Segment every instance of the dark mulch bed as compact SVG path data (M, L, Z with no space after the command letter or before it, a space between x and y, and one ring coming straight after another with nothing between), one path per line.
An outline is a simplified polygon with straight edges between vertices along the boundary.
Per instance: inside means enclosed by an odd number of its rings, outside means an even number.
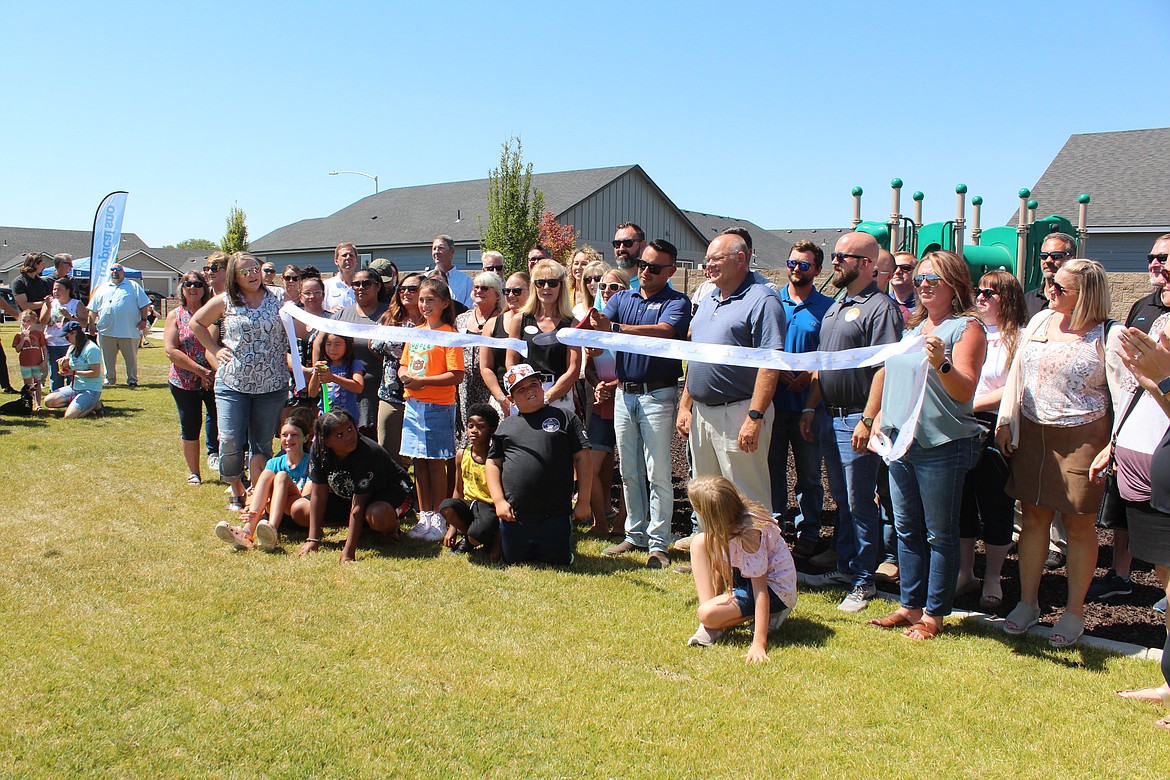
M1087 635L1152 647L1162 648L1166 638L1165 619L1153 610L1151 606L1163 596L1151 565L1135 561L1132 576L1134 587L1133 594L1086 605L1085 622ZM672 528L676 535L689 535L691 528L691 508L686 498L688 471L685 445L676 435L672 445L673 477L675 499ZM1060 615L1060 607L1067 597L1065 569L1044 573L1040 589L1040 603L1046 611L1041 619L1043 624L1052 625ZM1010 554L1003 570L1003 607L999 614L1003 616L1014 607L1019 598L1018 559L1015 554ZM1110 566L1112 558L1112 531L1099 531L1100 549L1097 575L1103 575ZM835 522L836 508L825 484L825 526L821 531L827 542L832 536L831 522ZM978 592L956 599L955 606L959 610L980 611ZM789 495L794 496L795 474L789 461ZM976 575L983 573L981 547L976 562ZM789 519L795 514L795 506L790 506ZM790 545L795 540L788 533ZM802 560L797 565L804 569Z

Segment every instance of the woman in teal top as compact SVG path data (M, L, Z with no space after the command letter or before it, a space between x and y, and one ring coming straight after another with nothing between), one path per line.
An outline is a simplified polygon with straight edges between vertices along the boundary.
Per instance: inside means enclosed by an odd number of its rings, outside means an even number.
M101 410L102 379L101 374L101 352L99 346L89 338L79 322L75 320L65 323L61 332L71 346L66 355L59 360L59 370L66 379L72 378L71 384L62 387L45 397L44 406L55 409L65 408L65 419L79 418Z
M900 609L871 623L885 628L906 627L905 636L914 639L931 639L942 630L943 619L952 609L959 563L959 520L964 479L977 460L982 430L973 413L973 400L986 352L986 333L974 307L973 289L965 261L950 251L929 252L917 265L914 279L919 304L908 320L906 337L923 336L925 357L928 362L925 392L912 443L902 456L889 462L891 491L899 549ZM881 430L892 438L911 421L914 379L924 355L914 352L889 359L875 377L873 391L882 393Z

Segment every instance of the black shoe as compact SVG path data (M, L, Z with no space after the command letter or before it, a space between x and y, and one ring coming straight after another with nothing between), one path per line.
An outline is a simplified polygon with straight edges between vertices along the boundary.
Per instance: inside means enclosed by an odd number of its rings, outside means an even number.
M1045 569L1050 570L1055 570L1064 567L1066 562L1066 556L1058 551L1050 551L1050 552L1044 564Z
M1086 596L1087 600L1095 601L1117 596L1130 595L1132 591L1132 584L1130 580L1122 578L1111 568L1104 577L1094 580L1088 589Z
M3 392L7 394L19 394L19 391L14 388L10 385L4 385L3 388Z
M458 542L451 548L451 552L457 554L468 554L474 549L465 537Z

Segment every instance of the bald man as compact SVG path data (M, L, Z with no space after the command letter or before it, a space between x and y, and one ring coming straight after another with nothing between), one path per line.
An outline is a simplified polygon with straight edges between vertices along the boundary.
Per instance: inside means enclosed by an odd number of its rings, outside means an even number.
M882 523L874 498L879 457L867 449L873 421L880 407L880 397L870 394L876 367L817 372L813 377L806 409L802 410L801 428L806 440L811 440L814 410L822 399L831 422L836 447L823 448L829 470L839 469L844 476L849 506L840 508L835 542L838 555L837 569L806 579L806 583L815 587L844 586L850 590L838 608L851 613L864 609L877 590L874 584L878 552L882 543ZM820 350L835 351L898 342L903 331L903 319L897 304L875 283L874 270L879 258L879 246L872 236L854 231L840 237L831 256L834 275L831 282L845 294L829 308L822 323Z

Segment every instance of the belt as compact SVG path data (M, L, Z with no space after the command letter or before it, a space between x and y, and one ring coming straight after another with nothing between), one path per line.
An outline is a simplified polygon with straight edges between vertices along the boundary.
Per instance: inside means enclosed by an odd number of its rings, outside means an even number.
M840 418L855 414L859 414L864 412L864 407L856 407L852 406L848 407L843 407L825 406L826 410L830 416Z
M640 382L623 382L621 386L624 392L634 394L647 394L655 390L677 385L677 380L653 380L642 383Z

